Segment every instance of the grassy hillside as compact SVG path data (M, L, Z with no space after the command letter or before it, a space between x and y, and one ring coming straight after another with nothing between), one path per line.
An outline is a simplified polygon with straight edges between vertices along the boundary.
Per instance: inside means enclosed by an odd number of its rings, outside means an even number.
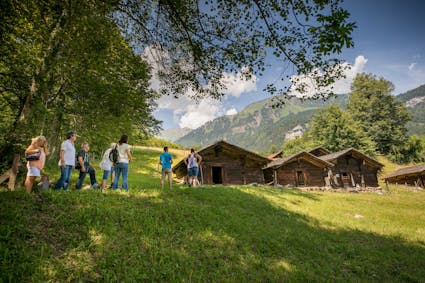
M355 282L380 281L423 282L425 275L425 192L392 188L392 194L305 192L294 190L280 190L267 187L233 186L210 186L191 188L177 185L171 190L160 190L157 160L160 151L143 148L134 151L135 159L130 166L130 192L110 191L103 192L90 190L43 193L41 202L22 191L0 193L0 282L74 282L97 281L142 282L243 282L326 281ZM174 151L176 163L185 152Z

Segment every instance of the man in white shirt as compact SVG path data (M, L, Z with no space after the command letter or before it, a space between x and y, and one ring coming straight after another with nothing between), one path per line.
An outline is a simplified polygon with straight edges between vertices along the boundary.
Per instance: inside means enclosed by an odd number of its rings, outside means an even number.
M67 139L61 145L59 165L61 170L61 176L55 187L56 190L62 189L67 190L69 186L72 170L75 166L76 151L74 146L74 142L76 141L77 136L75 131L71 131L67 133Z

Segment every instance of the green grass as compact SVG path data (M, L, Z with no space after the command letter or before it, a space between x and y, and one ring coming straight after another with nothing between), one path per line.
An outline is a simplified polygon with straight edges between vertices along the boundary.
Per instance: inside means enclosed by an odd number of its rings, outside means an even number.
M392 187L390 194L360 193L303 192L298 190L281 190L265 187L235 186L210 186L189 188L175 184L172 190L161 190L156 163L160 152L148 150L134 152L136 158L130 166L130 193L109 190L104 193L89 190L43 193L41 202L22 191L0 193L0 282L20 282L24 281L45 282L89 281L160 282L269 282L296 281L378 281L425 282L425 191L409 191Z

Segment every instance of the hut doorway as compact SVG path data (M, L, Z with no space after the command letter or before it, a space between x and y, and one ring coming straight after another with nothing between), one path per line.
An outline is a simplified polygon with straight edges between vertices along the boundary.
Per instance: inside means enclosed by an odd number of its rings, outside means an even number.
M348 187L353 187L352 185L351 174L348 172L342 172L341 174L341 178L343 186L343 187L347 188Z
M297 178L297 183L300 187L301 186L305 185L305 183L303 171L298 171L296 172Z
M222 178L222 167L220 166L213 166L212 169L212 178L213 184L221 184L223 183Z

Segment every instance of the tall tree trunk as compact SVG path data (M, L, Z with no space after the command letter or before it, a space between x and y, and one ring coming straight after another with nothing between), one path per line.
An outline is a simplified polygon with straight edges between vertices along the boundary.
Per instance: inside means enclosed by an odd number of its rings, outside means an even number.
M65 24L66 10L64 9L62 13L54 27L50 33L49 40L46 50L43 57L32 78L28 93L23 104L18 117L14 124L14 126L11 130L10 135L12 143L18 143L22 142L23 130L25 126L30 120L34 112L34 103L39 97L41 82L48 72L52 61L56 55L58 46L60 42L58 36L62 30Z

